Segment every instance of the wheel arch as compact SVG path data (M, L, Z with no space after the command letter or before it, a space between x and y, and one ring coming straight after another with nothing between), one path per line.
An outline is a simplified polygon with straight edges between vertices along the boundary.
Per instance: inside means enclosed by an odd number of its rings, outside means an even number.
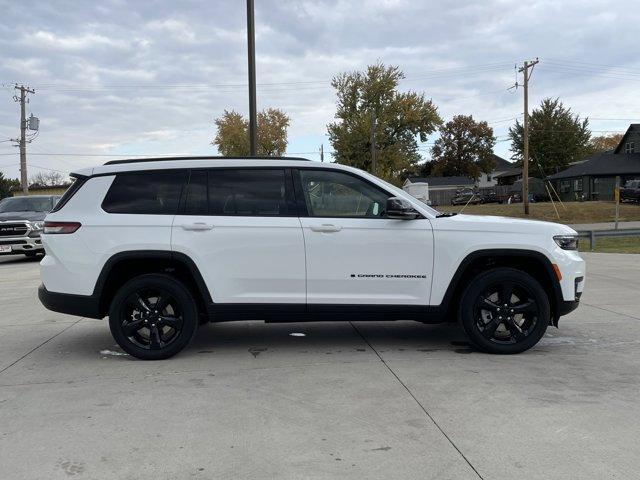
M189 289L198 303L198 307L202 313L208 314L213 299L196 264L188 255L178 252L158 250L132 250L116 253L106 261L99 275L94 288L93 296L99 299L99 312L104 315L108 312L110 304L119 287L125 282L137 276L148 273L168 273L184 283Z
M452 318L451 313L458 304L464 289L470 280L479 273L490 268L501 267L509 267L524 271L536 279L544 289L548 296L551 308L552 324L557 325L558 318L557 311L558 307L563 300L561 288L550 259L542 253L536 251L523 249L483 249L471 253L462 260L451 280L443 298L442 305L447 309L447 318Z

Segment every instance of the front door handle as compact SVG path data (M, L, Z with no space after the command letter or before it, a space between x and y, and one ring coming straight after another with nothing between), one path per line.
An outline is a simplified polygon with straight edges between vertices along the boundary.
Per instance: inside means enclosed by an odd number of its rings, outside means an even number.
M341 226L330 224L321 224L323 225L311 226L310 229L314 232L329 233L333 233L338 232L343 228Z
M203 231L210 230L214 228L214 225L203 222L192 222L194 223L183 224L182 227L184 230L195 231Z

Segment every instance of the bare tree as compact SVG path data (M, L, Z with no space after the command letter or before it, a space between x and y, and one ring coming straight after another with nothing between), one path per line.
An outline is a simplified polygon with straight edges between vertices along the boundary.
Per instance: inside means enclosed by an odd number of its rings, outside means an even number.
M61 172L51 171L46 172L39 172L35 174L30 177L30 185L53 186L66 185L70 183L69 177Z

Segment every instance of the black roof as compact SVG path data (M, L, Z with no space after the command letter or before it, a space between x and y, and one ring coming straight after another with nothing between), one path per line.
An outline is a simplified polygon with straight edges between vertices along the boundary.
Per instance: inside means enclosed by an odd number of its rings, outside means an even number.
M514 164L499 156L494 154L492 154L492 159L495 161L496 165L494 169L494 171L498 170L499 171L507 169L512 169L514 166Z
M626 143L627 138L631 132L640 132L640 124L630 124L629 128L627 130L617 146L614 151L614 153L618 154L622 152L623 147Z
M520 168L512 168L500 174L495 176L495 178L503 178L513 176L521 175L522 173L522 169Z
M620 154L615 154L609 151L592 155L588 157L583 161L572 165L560 172L549 176L548 178L553 180L566 178L577 177L585 175L601 176L612 175L619 175L640 174L640 153Z
M248 156L244 157L224 156L185 156L181 157L168 157L146 158L115 160L108 161L103 165L125 164L143 162L168 161L187 160L251 160L255 159L270 160L280 160L303 161L310 161L309 159L298 157L268 156Z
M434 176L430 177L409 177L408 180L412 183L427 183L431 186L446 186L450 185L453 186L472 185L476 184L474 180L470 178L462 176L457 176L439 177Z

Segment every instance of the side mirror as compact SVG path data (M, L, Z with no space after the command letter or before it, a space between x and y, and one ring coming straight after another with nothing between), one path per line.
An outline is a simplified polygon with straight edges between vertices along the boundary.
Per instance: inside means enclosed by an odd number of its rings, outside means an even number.
M386 206L386 214L387 218L394 219L410 220L415 219L420 215L413 207L410 203L403 199L399 197L391 197L387 199Z

